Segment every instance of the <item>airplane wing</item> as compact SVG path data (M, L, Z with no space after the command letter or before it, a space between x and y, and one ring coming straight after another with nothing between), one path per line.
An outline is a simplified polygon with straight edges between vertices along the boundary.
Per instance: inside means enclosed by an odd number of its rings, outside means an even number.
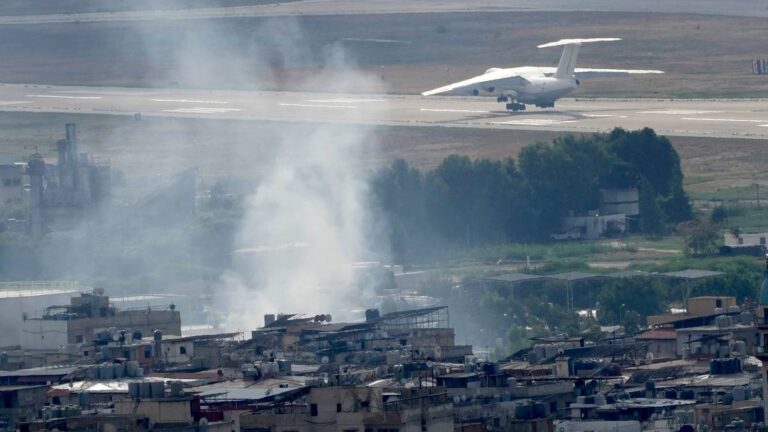
M505 88L522 85L530 82L513 71L502 69L496 70L490 70L486 73L469 79L427 91L422 93L423 96L428 96L445 93L450 93L466 95L474 94L478 90L486 90L503 85Z
M576 68L574 73L577 78L591 78L614 77L618 77L639 74L664 74L664 72L659 70L644 70L622 69L605 69L583 68Z

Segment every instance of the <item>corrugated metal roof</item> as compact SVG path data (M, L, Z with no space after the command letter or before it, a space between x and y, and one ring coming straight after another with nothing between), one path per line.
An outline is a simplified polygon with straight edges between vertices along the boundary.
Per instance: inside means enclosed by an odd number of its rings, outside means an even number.
M80 366L60 366L56 367L43 367L23 369L12 371L0 371L0 377L14 377L37 376L62 376L67 375L81 368Z
M604 276L612 278L626 278L642 276L647 276L651 275L651 273L639 270L625 270L627 271L622 271L606 274Z
M685 270L672 272L662 273L660 274L663 276L684 279L695 279L718 276L725 274L723 272L715 271L692 269L687 269Z
M522 273L507 273L501 275L490 277L484 278L483 280L495 282L516 283L540 279L544 278L539 275L528 274Z
M675 329L671 328L661 328L659 329L655 329L649 330L636 336L635 339L646 340L676 340L676 333Z
M558 273L554 274L546 275L544 277L552 279L568 281L573 281L604 277L605 276L601 274L582 272L566 272L562 273Z

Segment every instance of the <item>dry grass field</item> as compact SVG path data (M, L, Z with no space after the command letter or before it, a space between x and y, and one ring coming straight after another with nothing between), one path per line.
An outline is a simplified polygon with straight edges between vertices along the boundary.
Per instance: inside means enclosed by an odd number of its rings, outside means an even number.
M300 17L290 18L238 18L198 21L52 24L0 27L0 82L163 87L174 86L220 88L225 87L300 90L306 77L316 75L333 47L343 47L347 61L382 81L387 91L394 93L415 93L480 73L490 66L554 65L560 56L560 49L537 49L536 44L566 37L614 36L626 39L621 42L592 45L582 49L579 65L597 67L665 69L666 75L585 82L575 95L604 96L691 97L768 97L768 76L751 75L751 59L768 57L765 41L768 25L766 19L695 15L585 12L509 12L505 13L446 13Z
M21 156L36 151L49 158L55 158L54 143L62 136L65 122L77 122L82 150L102 159L108 159L114 167L134 177L144 178L176 172L191 167L198 167L204 177L213 178L221 176L258 177L262 164L270 162L277 140L288 134L289 138L300 139L311 129L310 125L298 123L286 124L228 120L211 120L146 117L138 122L125 116L19 113L0 113L0 147L2 152ZM523 146L539 141L550 141L561 134L556 132L435 127L383 127L369 128L371 140L363 156L364 169L374 169L399 157L420 168L433 168L448 154L460 154L475 158L503 159L516 156ZM681 156L688 190L694 194L709 193L747 187L755 183L767 184L768 144L765 140L669 137Z

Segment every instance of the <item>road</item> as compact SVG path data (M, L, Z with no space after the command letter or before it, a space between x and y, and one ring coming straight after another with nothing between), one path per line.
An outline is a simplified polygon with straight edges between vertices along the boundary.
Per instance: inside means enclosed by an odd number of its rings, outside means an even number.
M536 109L515 113L507 112L492 98L433 97L378 95L351 95L286 92L186 90L178 89L143 89L0 84L0 111L52 112L76 114L100 114L181 117L253 120L289 122L323 122L399 126L427 126L585 132L604 132L616 127L631 129L651 127L661 134L679 136L768 139L768 100L736 100L562 99L554 109Z
M561 12L568 11L590 11L652 13L688 13L714 15L753 17L768 17L768 10L764 0L739 0L733 1L711 0L645 0L640 2L632 0L584 0L576 2L571 0L433 0L299 0L301 1L244 6L155 10L99 12L45 13L0 16L0 25L133 21L195 19L287 16L343 15L405 13L498 12L545 11ZM42 6L35 6L42 11L47 10Z

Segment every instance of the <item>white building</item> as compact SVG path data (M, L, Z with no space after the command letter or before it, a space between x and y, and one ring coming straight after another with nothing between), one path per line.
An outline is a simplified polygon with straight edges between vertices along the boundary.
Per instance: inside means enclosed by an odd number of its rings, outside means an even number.
M766 246L766 242L768 238L768 232L756 233L741 233L737 236L728 231L724 233L724 245L730 247L756 246L761 245Z
M0 347L19 346L28 349L36 349L39 345L41 333L35 333L35 329L29 328L24 331L25 317L41 316L47 306L53 305L68 304L72 298L79 293L79 285L74 282L24 282L10 282L0 283L0 330ZM63 335L66 341L66 331Z

